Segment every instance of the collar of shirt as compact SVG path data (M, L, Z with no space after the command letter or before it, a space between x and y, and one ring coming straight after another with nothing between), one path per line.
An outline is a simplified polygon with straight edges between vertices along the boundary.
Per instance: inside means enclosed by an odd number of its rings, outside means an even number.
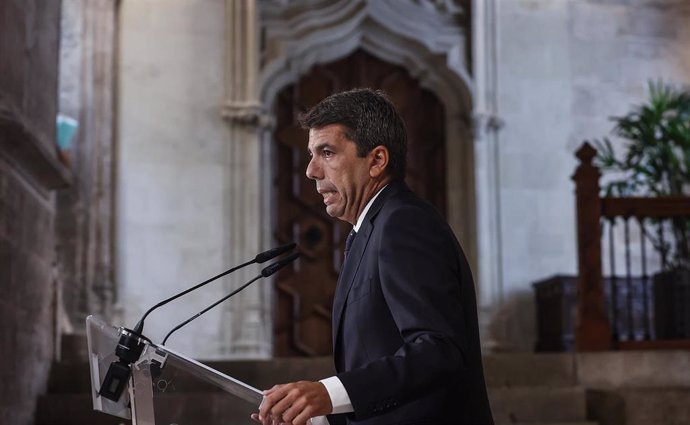
M379 195L387 186L388 185L386 185L377 192L368 202L358 218L356 223L353 228L355 232L358 232L365 218L368 211L375 200Z

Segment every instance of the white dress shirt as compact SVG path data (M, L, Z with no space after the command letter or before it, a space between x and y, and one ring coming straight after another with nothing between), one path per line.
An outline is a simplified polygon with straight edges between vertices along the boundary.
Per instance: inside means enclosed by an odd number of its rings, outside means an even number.
M325 386L331 400L333 408L331 414L349 413L354 411L352 404L345 388L340 380L337 376L333 376L319 381ZM370 199L359 216L354 227L355 232L358 232L368 211L376 198L386 186L384 186ZM330 425L325 416L318 416L311 419L312 425Z

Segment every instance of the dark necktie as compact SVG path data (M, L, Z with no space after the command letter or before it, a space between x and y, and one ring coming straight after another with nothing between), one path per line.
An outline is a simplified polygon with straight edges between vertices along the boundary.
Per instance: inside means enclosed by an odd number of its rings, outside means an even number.
M349 251L357 233L354 229L348 234L345 244L344 257L346 258Z

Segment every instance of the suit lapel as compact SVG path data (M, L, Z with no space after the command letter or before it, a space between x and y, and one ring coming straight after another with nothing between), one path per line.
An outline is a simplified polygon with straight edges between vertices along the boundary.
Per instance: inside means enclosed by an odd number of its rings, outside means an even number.
M347 298L354 281L363 258L371 235L374 228L374 222L376 217L388 198L402 189L406 187L403 182L391 182L381 193L376 199L370 208L355 238L347 257L344 262L343 267L338 280L334 297L332 330L334 353L336 353L337 336L339 331L342 315Z
M343 309L349 292L362 260L371 234L371 225L366 228L363 223L344 262L342 271L339 277L334 297L333 312L333 335L334 347L339 327Z

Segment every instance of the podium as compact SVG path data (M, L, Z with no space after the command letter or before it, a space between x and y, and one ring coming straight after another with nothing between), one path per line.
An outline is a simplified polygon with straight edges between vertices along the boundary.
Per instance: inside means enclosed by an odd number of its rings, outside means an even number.
M130 365L131 372L125 390L116 402L99 394L110 365L118 360L115 350L120 338L127 330L112 326L96 316L88 316L86 323L93 406L95 410L125 419L131 419L134 425L187 425L244 424L253 423L249 414L257 412L263 396L260 390L163 346L144 340L144 348L138 360Z

